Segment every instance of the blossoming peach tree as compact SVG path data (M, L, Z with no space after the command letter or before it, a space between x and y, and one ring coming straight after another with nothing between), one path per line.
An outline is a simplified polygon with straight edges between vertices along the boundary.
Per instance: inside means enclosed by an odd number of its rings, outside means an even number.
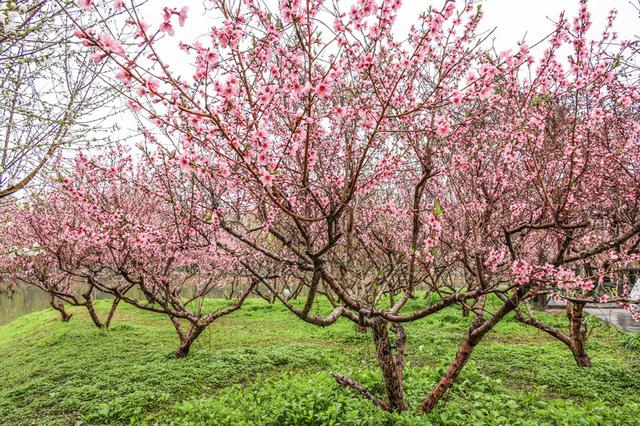
M13 211L9 220L1 225L0 232L6 251L2 257L0 269L3 273L8 275L7 283L18 283L38 288L49 294L51 306L60 312L63 321L67 321L73 316L65 311L65 304L85 307L95 327L108 329L120 300L115 298L105 320L100 318L94 307L94 298L97 288L83 265L94 263L102 254L99 248L99 241L84 238L86 227L80 206L76 203L70 204L65 196L56 190L40 198L33 198Z
M90 245L97 246L100 254L82 263L83 272L97 288L114 296L114 300L121 300L141 309L164 314L170 319L180 340L176 355L181 358L188 354L192 344L205 329L218 318L236 311L256 285L248 279L237 296L236 301L225 306L212 308L204 303L204 298L211 292L244 277L236 269L238 250L231 252L232 243L226 234L220 235L216 222L202 212L202 192L194 186L196 175L185 174L178 158L168 158L163 154L148 155L136 160L119 148L97 156L91 157L80 155L71 174L67 175L61 186L68 204L80 206L83 220L67 227L66 231L79 235Z
M197 200L197 208L174 209L190 227L195 242L217 234L218 245L256 284L268 289L299 319L324 327L344 318L371 331L384 383L385 397L378 396L352 378L336 373L334 378L386 410L408 411L403 382L406 334L402 324L420 320L451 305L463 304L475 317L450 366L417 410L430 411L454 382L479 342L495 325L513 311L526 321L522 305L540 293L550 293L574 302L594 301L598 278L618 271L636 258L640 223L636 208L639 191L638 160L637 86L625 78L625 43L611 56L615 35L610 26L597 42L586 39L590 19L584 3L573 23L561 16L535 58L525 43L504 52L489 50L477 28L483 11L470 1L448 1L421 14L406 36L395 31L400 1L358 0L346 7L321 0L281 0L274 9L254 0L215 0L207 2L211 30L191 43L180 29L189 19L187 7L167 7L159 11L120 1L105 3L82 0L88 15L109 7L118 10L122 19L112 19L88 28L80 18L76 35L92 50L95 62L108 61L132 110L142 120L141 131L161 151L171 144L178 150L162 175L183 201ZM322 314L311 310L321 295L334 307ZM419 289L428 293L430 302L410 309ZM175 309L175 301L155 300L166 311ZM495 311L485 308L489 295L498 301ZM293 303L288 296L292 287L302 300ZM144 18L160 13L161 21L155 24ZM166 260L171 249L154 248ZM165 265L174 274L181 265ZM630 302L624 294L615 300Z

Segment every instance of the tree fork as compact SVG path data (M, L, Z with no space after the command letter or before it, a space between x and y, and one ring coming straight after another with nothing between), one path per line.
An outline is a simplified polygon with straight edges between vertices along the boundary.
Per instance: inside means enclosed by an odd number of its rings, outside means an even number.
M204 331L205 327L201 326L191 323L188 332L182 336L181 339L180 345L176 351L176 358L182 358L186 357L189 353L191 346L201 333Z

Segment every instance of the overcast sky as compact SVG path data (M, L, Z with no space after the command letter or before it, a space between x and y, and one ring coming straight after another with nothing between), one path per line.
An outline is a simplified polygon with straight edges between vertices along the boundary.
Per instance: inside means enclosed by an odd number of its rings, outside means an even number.
M532 42L537 40L549 32L553 27L549 19L556 21L561 11L566 10L568 18L575 16L580 4L577 0L485 0L483 4L484 15L482 27L486 29L496 27L495 36L497 46L502 49L512 45L527 34L527 41ZM591 0L587 3L593 22L591 37L596 37L603 29L610 10L615 9L619 12L615 28L623 39L630 39L638 35L638 27L640 23L640 19L630 0ZM418 0L407 0L403 5L424 3ZM633 0L636 5L637 0Z
M516 47L517 42L525 36L528 43L533 44L552 31L561 11L565 10L567 17L571 18L576 15L579 7L579 0L482 0L484 15L480 28L484 30L495 29L492 40L499 51ZM603 29L610 10L615 8L619 12L615 27L622 39L633 39L640 33L637 29L640 22L639 14L633 6L632 2L637 5L640 0L588 0L588 6L592 16L593 24L590 34L592 38L598 38ZM145 7L150 8L144 17L153 27L159 25L161 21L161 6L180 7L184 5L189 6L189 18L184 28L176 27L176 37L184 41L190 42L197 36L208 32L212 24L219 24L218 20L213 18L211 11L205 15L202 0L151 0ZM399 18L396 23L395 31L400 39L407 35L411 24L416 23L419 14L428 9L429 5L439 8L443 5L445 0L403 0ZM338 0L343 11L348 11L350 6L356 0ZM277 9L278 0L264 0L273 10ZM458 0L457 4L462 4L462 0Z

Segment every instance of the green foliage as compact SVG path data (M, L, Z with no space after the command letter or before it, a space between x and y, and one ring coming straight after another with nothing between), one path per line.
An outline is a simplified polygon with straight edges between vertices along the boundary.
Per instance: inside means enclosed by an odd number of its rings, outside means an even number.
M523 425L551 424L570 425L635 424L634 412L640 405L636 403L625 404L614 409L600 402L590 402L577 406L570 401L544 399L541 390L523 392L506 390L499 380L491 380L472 368L461 376L460 386L430 415L414 416L410 413L390 414L377 409L369 402L338 388L328 374L320 373L310 375L282 376L245 387L236 385L228 387L214 398L201 398L189 399L175 405L171 411L159 417L148 417L146 422L175 425L395 425L502 425L506 424ZM407 383L408 387L433 386L434 370L422 369L414 371ZM359 379L372 388L380 379L374 371L359 374ZM420 397L414 394L409 397L416 406Z
M577 368L568 349L539 331L507 317L479 346L455 386L431 415L386 414L350 390L338 387L329 373L336 371L350 375L379 395L383 392L381 376L377 366L370 334L356 332L351 322L343 320L325 329L304 323L279 306L252 299L239 311L216 322L196 341L188 358L176 359L173 355L178 342L168 318L122 305L109 331L96 330L81 309L69 309L75 315L69 323L60 322L56 311L48 310L28 315L0 328L0 425L128 424L223 425L335 425L366 424L383 425L556 424L565 425L635 424L640 403L640 366L638 362L637 336L626 335L602 326L594 326L588 349L595 363L592 369ZM416 407L442 374L470 322L456 306L407 326L406 382L407 400ZM407 310L417 310L435 301L431 298L411 300ZM562 328L564 319L561 313L541 316L549 323ZM321 314L331 309L320 301L313 309ZM100 301L97 310L105 312L109 302ZM210 307L223 303L209 300Z
M640 334L635 334L629 333L624 335L624 336L621 340L621 346L626 349L632 351L640 353Z

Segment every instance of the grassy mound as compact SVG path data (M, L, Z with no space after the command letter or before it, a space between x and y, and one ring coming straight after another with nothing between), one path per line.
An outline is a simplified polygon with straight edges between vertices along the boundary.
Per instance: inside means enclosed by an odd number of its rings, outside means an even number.
M431 415L418 417L384 413L349 391L338 387L329 374L334 371L350 374L375 391L383 392L370 336L355 332L351 323L344 321L325 329L303 323L280 307L257 300L251 300L239 311L216 322L196 341L188 358L176 359L173 355L178 342L168 318L121 305L108 332L94 328L82 309L71 309L75 317L68 323L61 322L56 311L47 310L28 315L0 328L0 425L162 424L189 425L380 424L560 424L565 425L638 424L640 406L640 351L635 339L597 321L589 320L593 331L588 347L595 366L587 370L576 366L569 350L536 330L507 318L480 344L457 384ZM408 399L415 407L425 396L454 354L469 321L453 308L408 326L406 388ZM562 318L547 314L546 320L561 326ZM98 311L108 310L108 303L98 301Z

